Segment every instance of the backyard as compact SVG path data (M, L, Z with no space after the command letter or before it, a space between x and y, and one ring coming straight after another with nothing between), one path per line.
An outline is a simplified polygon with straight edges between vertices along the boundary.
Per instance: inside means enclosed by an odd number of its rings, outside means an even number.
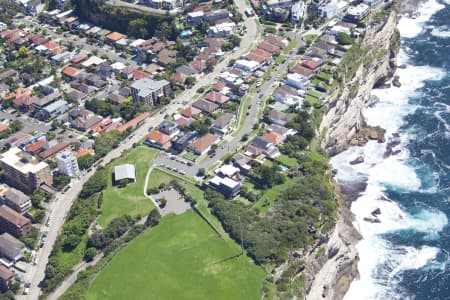
M262 269L251 262L247 256L243 255L239 256L241 252L240 247L230 239L221 239L192 209L181 215L169 215L161 219L160 224L142 234L128 246L116 255L94 281L87 292L87 299L93 300L102 299L261 299L261 294L260 286L265 274Z

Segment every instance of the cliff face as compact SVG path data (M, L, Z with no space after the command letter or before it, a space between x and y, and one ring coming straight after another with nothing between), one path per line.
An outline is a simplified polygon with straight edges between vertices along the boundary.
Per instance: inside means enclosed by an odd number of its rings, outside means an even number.
M171 24L174 18L168 15L158 15L144 12L125 7L116 6L105 0L72 0L72 4L74 5L76 14L82 19L110 30L128 34L129 23L133 20L138 19L143 19L147 24L146 29L148 33L147 38L154 36L157 28L164 22Z
M328 110L324 116L321 125L321 132L326 131L322 144L327 150L330 155L334 155L348 148L355 134L361 130L365 125L363 114L364 108L367 102L370 98L371 91L376 84L391 76L395 67L395 61L396 47L392 45L391 38L395 33L397 21L396 13L394 9L386 18L378 22L374 22L368 26L360 47L362 53L359 66L353 74L347 78L343 78L343 84L330 98Z

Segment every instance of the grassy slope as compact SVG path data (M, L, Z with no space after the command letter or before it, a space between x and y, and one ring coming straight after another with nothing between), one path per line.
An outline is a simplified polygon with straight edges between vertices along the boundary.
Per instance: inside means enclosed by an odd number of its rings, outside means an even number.
M108 186L104 193L102 208L102 213L98 219L98 223L103 226L107 225L113 218L126 214L132 215L143 214L143 215L148 214L153 207L154 207L151 201L144 196L143 191L146 174L158 152L154 149L146 147L139 147L126 154L112 164L107 166L109 175ZM114 166L119 165L125 163L130 163L135 165L136 171L137 182L128 184L125 188L120 188L112 186L112 176L114 172Z
M197 201L197 208L208 220L221 234L224 237L228 237L227 233L223 229L219 220L211 214L207 201L204 198L203 191L198 187L191 183L192 179L183 176L172 172L165 169L154 169L150 175L148 187L150 188L154 187L158 187L160 183L165 182L163 183L169 184L173 179L177 180L185 187L187 192Z
M88 299L228 299L261 299L260 283L264 276L263 270L250 262L246 256L232 258L240 252L239 246L230 240L220 239L202 219L194 211L190 210L179 216L170 215L163 218L158 226L144 233L118 254L95 280L88 292Z

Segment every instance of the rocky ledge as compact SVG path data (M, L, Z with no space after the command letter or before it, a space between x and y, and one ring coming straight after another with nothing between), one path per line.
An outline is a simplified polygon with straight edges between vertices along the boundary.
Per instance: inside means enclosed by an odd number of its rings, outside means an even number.
M368 126L361 128L353 137L350 141L350 145L353 146L357 145L358 146L362 146L366 144L369 140L376 140L380 143L384 143L386 141L385 136L385 129L382 128L378 126L374 127Z

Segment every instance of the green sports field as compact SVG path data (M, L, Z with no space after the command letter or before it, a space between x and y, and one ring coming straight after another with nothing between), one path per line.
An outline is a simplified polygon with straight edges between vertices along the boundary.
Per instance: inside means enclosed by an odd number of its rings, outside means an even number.
M156 299L160 300L187 299L244 299L248 300L261 298L261 282L265 275L263 270L254 264L245 256L236 256L240 254L240 247L229 239L225 240L220 238L193 210L190 210L179 216L169 215L163 218L158 226L147 231L141 235L127 247L117 254L92 283L87 293L87 299L94 300L121 299Z

